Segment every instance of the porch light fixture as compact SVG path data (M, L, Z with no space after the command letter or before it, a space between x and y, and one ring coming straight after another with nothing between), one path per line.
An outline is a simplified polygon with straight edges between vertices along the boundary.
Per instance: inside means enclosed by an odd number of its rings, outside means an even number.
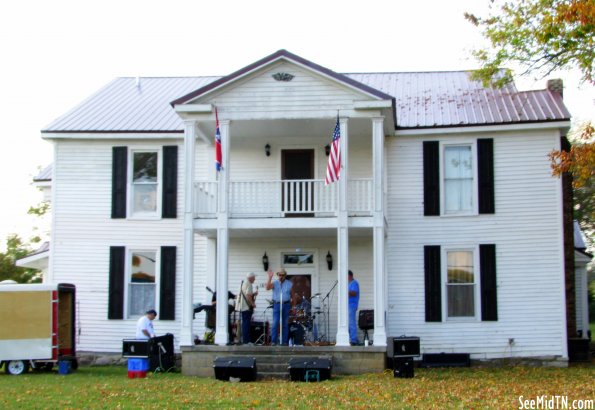
M325 147L325 153L327 157L328 155L329 157L330 153L331 148L329 144L328 143Z
M269 157L271 153L271 148L270 144L267 143L265 146L265 153L267 157Z
M333 259L331 253L330 255L330 251L329 250L326 256L326 258L327 266L329 271L332 270L333 264Z
M269 267L269 260L267 255L265 250L265 252L262 258L263 265L264 271L268 271Z

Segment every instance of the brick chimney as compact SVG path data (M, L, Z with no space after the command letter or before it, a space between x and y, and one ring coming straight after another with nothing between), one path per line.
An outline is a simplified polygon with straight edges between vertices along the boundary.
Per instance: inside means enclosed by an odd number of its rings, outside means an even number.
M547 80L547 89L552 92L558 93L562 98L563 96L563 88L564 88L562 79L549 79L551 80Z

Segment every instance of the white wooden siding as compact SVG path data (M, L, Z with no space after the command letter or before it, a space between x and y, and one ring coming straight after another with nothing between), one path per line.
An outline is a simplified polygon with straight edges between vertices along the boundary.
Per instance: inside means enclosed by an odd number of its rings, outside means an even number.
M140 143L136 141L88 141L68 140L55 143L56 156L53 187L56 191L56 200L52 205L54 221L52 232L53 281L74 283L77 287L77 346L80 351L120 351L122 338L134 337L136 319L107 320L109 269L109 246L158 250L162 246L177 246L176 286L177 292L176 321L156 321L155 326L159 334L169 333L179 334L181 311L181 296L183 249L182 235L183 229L183 183L178 183L178 218L147 221L139 220L111 219L112 146L127 146L131 149L140 148L152 149L165 145L181 145L181 141L161 140ZM204 252L196 252L196 275L200 274L204 261ZM183 178L183 155L179 153L178 174ZM197 250L201 247L205 240L198 239Z
M565 304L563 290L560 181L550 176L550 168L547 154L559 145L559 135L555 131L479 134L474 137L494 138L496 215L449 217L423 217L423 169L422 140L435 140L455 142L463 139L456 136L405 137L387 139L388 179L387 217L388 221L387 256L388 284L388 335L395 336L404 334L420 336L422 352L467 352L477 359L516 356L565 356ZM440 323L426 323L424 311L424 245L459 246L475 246L479 244L496 244L498 322L466 321L444 321ZM513 347L509 347L509 337L514 339Z

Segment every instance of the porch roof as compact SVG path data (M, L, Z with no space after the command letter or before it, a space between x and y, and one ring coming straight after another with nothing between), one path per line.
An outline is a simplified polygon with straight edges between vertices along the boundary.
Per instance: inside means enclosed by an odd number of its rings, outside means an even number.
M379 98L390 98L395 100L396 128L429 128L542 122L568 120L570 115L559 94L546 90L519 92L512 83L501 89L484 88L480 83L469 78L470 71L434 72L411 72L361 73L339 74L282 50L225 77L151 77L137 78L129 77L117 78L76 107L47 126L41 133L183 133L183 123L170 104L189 100L237 77L245 71L262 64L282 52L318 71Z

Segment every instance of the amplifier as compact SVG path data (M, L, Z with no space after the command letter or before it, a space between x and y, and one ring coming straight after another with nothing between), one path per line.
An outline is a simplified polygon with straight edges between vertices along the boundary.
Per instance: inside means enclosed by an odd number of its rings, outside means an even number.
M361 330L369 330L374 329L374 310L360 310L359 312L358 325Z
M257 377L256 359L252 357L217 357L214 361L213 367L214 369L216 379L221 380L228 381L232 378L238 378L241 382L251 381L255 381Z
M149 358L150 352L149 340L125 339L123 341L122 353L122 357L129 358Z
M403 378L410 378L414 377L414 363L413 358L409 357L410 358L394 358L394 367L393 369L394 373L394 377Z
M420 356L420 337L409 337L403 336L401 337L394 337L392 345L393 345L393 358L404 357L413 357Z

